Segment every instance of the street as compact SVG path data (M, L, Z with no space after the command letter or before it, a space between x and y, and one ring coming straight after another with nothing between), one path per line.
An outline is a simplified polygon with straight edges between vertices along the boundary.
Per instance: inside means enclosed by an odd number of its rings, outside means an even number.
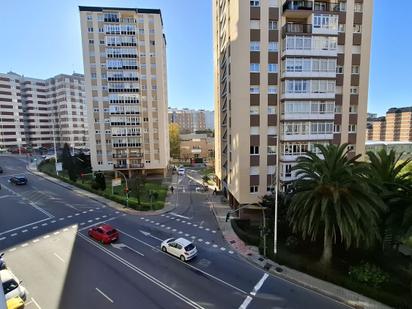
M5 252L5 260L8 266L22 282L29 292L25 308L206 308L346 308L347 306L307 289L268 274L247 262L232 251L220 233L208 201L209 193L195 191L195 183L186 176L180 176L171 201L176 206L171 212L154 216L135 216L126 214L83 196L79 192L68 190L48 180L29 173L26 169L24 160L14 157L0 156L0 165L5 170L0 176L0 252ZM186 263L159 250L161 241L173 237L183 237L195 243L198 249L198 257ZM89 238L87 232L90 227L106 221L120 231L120 239L112 245L103 245ZM29 184L22 186L14 186L8 182L10 175L25 174Z

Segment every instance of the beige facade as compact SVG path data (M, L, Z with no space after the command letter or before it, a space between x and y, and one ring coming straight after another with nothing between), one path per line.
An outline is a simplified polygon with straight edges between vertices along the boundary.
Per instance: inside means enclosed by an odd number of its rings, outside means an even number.
M185 160L204 159L212 158L214 155L214 138L210 137L206 134L180 134L180 157Z
M138 173L165 173L169 160L168 117L166 66L166 41L163 31L163 24L160 10L126 8L80 7L81 26L86 87L86 98L88 105L89 114L91 161L94 170L114 170L122 171L131 176Z
M272 189L277 175L283 183L296 177L291 170L297 158L309 150L315 150L314 144L349 143L351 154L364 153L368 90L371 30L373 1L351 0L339 2L321 1L262 0L258 1L226 0L213 0L215 87L215 122L216 152L215 169L222 189L227 192L232 205L255 203Z
M193 133L197 131L208 130L214 130L213 111L201 110L193 110L185 108L183 109L169 108L168 113L169 123L175 123L179 124L182 133Z
M86 140L87 124L85 120L86 116L86 111L84 99L84 82L83 75L79 74L68 75L62 74L45 80L27 77L10 72L6 74L0 74L0 110L1 114L0 129L0 148L53 146L53 135L58 146L62 147L65 142L73 147L82 148L86 147Z
M381 141L390 142L394 141L407 142L412 142L412 107L405 107L403 108L392 108L388 110L385 117L374 118L369 120L367 135L368 140L373 141Z

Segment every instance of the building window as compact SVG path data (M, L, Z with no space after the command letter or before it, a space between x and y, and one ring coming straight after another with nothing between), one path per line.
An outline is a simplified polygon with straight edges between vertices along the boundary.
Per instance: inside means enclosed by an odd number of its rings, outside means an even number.
M251 63L250 66L250 72L252 72L256 73L260 72L260 64L256 63Z
M278 42L275 42L271 41L270 43L269 41L268 47L268 51L271 52L278 52Z
M258 0L251 0L250 2L250 6L253 7L259 7L260 5L260 1Z
M259 135L259 127L257 126L254 126L250 127L250 135Z
M268 106L268 114L271 115L276 114L276 107L274 106Z
M250 94L259 94L260 92L259 86L250 86Z
M277 73L278 71L278 66L277 64L269 63L268 66L268 72L271 73Z
M258 155L259 153L259 146L250 146L250 154L253 155Z
M356 133L357 126L355 125L357 124L349 124L348 128L348 132L351 133Z
M260 51L260 42L258 41L254 41L250 42L250 51Z
M92 39L90 39L89 42L89 44L94 44L94 40Z
M259 106L250 106L250 115L259 115Z
M344 12L346 11L346 2L339 2L339 9L338 7L339 11Z
M268 6L271 7L278 7L278 0L269 0L268 2Z
M350 94L356 95L357 93L358 95L358 87L351 87L350 90Z
M360 24L354 24L353 31L355 33L361 33L362 31L362 25Z
M258 191L258 186L250 186L250 193L257 193Z
M89 27L88 30L89 34L91 32L93 32L93 28L91 27Z
M250 175L259 175L259 167L255 166L251 167L250 168Z
M352 74L354 74L358 75L360 71L360 69L359 65L353 65L352 68Z
M277 92L277 86L268 86L268 94L277 94L278 90Z
M345 32L345 28L346 28L345 24L339 24L338 27L338 32L343 33Z
M92 15L87 15L87 19L88 21L92 21L93 17L92 19Z
M333 133L340 133L340 125L339 124L335 124L333 129Z
M269 23L269 30L276 30L278 29L277 25L277 21L274 21L270 20Z
M349 113L354 114L358 113L357 112L357 105L350 105L349 109Z
M268 155L276 155L276 147L278 146L275 146L271 145L273 146L268 146Z
M342 106L340 105L335 105L335 110L333 111L337 114L341 114L342 112Z
M260 20L250 20L250 29L260 29Z
M336 73L339 74L343 74L343 66L338 65L336 68Z
M363 10L363 4L361 3L355 3L354 10L356 12L362 12Z

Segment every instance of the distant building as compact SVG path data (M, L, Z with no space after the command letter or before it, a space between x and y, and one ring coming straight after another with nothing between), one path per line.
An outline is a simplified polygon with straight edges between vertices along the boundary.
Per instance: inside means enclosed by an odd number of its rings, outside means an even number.
M368 119L371 118L377 118L377 113L367 113L367 117Z
M382 141L389 142L393 141L408 142L412 142L412 107L404 107L402 108L392 108L387 111L386 117L372 118L368 118L367 136L368 141Z
M169 108L168 113L169 123L175 123L179 124L182 133L193 133L197 131L212 130L214 129L214 116L213 111L201 110L193 110L185 108L183 109Z
M189 160L202 159L213 158L214 154L214 138L210 137L206 134L197 134L191 133L193 134L184 134L180 135L180 155L182 159Z
M58 147L62 147L66 142L70 147L82 148L87 147L87 111L84 92L84 75L75 73L71 75L63 74L47 79L41 79L28 77L10 72L6 74L0 72L0 148L29 147L52 147L54 137Z
M378 141L367 141L366 144L366 151L371 151L376 153L383 149L388 152L391 150L393 150L398 154L404 153L402 157L403 159L412 157L412 142L406 142L394 141L390 142Z

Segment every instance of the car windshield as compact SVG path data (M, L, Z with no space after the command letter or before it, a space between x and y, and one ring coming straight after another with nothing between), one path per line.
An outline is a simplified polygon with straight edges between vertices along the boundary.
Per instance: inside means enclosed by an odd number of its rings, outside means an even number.
M3 287L5 295L6 294L14 290L18 287L18 283L13 279L12 279L10 280L9 280L5 282L3 282Z
M190 251L194 249L196 247L192 244L190 244L185 247L185 251Z
M174 241L176 239L171 238L173 239L170 239L166 242L169 243L170 243Z
M115 229L113 229L106 232L107 235L112 235L116 233L118 231Z

